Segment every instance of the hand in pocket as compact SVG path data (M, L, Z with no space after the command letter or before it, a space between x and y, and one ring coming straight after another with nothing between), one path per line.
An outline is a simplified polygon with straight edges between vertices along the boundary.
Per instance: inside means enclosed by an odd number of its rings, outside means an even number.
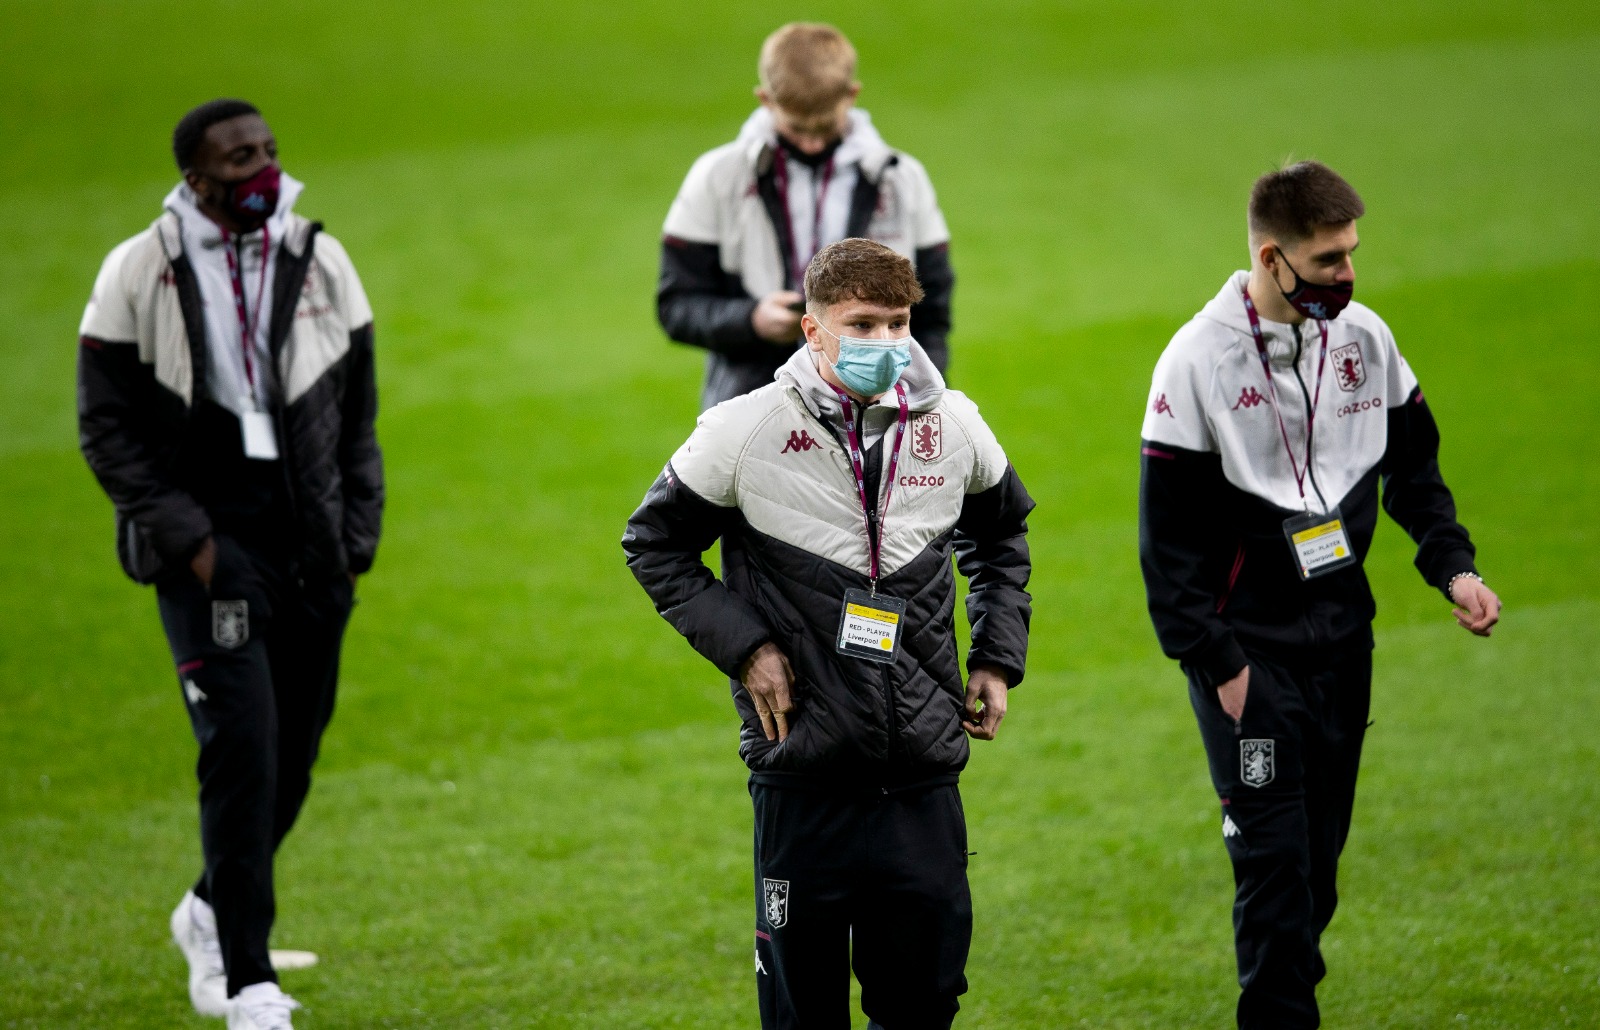
M1227 715L1237 723L1241 721L1247 698L1250 678L1250 669L1247 664L1238 674L1218 687L1217 694L1219 703Z

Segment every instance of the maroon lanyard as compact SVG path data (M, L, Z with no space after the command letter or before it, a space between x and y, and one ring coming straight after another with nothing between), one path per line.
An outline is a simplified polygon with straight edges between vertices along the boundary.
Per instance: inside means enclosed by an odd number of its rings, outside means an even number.
M1326 321L1317 321L1322 336L1315 390L1307 417L1307 434L1305 464L1303 469L1296 463L1285 424L1279 406L1266 346L1256 309L1246 286L1243 290L1243 300L1258 353L1269 388L1272 405L1302 501L1305 499L1304 483L1311 470L1314 423L1328 348L1328 330Z
M909 418L909 407L903 385L896 382L895 389L899 410L894 445L890 455L888 471L889 480L884 495L884 503L878 519L878 532L875 540L872 531L869 502L866 486L864 461L857 435L859 420L855 414L852 400L844 391L830 383L842 406L848 450L862 508L868 539L870 567L869 576L874 595L880 568L881 541L897 472L898 456ZM865 418L865 403L860 418Z
M777 151L774 170L784 214L786 228L789 238L792 281L797 288L803 283L805 271L811 258L821 249L821 237L824 209L827 192L833 175L834 161L831 155L823 168L821 185L816 197L813 219L813 230L811 254L802 262L789 204L787 163L788 157L780 146Z
M240 324L242 352L247 379L252 391L252 401L254 401L255 380L252 354L255 331L259 329L269 251L269 230L263 225L262 236L261 264L254 316L247 313L246 298L240 265L236 260L232 244L233 240L226 228L222 230L225 251L237 316Z

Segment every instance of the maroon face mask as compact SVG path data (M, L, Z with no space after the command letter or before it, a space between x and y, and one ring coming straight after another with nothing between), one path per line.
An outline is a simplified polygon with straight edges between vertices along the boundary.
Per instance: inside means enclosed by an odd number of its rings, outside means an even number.
M260 228L277 209L280 196L280 168L275 164L269 164L250 177L235 181L216 180L227 190L222 205L248 232Z
M1307 318L1318 320L1334 320L1350 302L1353 294L1353 283L1316 284L1303 279L1279 249L1279 256L1295 277L1295 285L1292 291L1280 291L1295 310Z

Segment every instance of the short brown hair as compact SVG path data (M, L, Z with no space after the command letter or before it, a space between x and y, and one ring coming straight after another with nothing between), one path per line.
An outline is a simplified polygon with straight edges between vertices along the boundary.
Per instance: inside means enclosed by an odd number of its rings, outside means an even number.
M775 104L802 114L821 114L849 94L855 82L857 55L849 40L837 29L828 24L795 22L784 25L767 37L761 49L758 67L759 81Z
M804 286L808 307L814 318L829 306L848 300L855 300L891 308L911 306L921 301L924 295L910 260L881 244L867 239L849 238L829 245L816 254L808 266L804 279Z
M1269 237L1288 244L1309 238L1319 225L1338 225L1360 218L1365 212L1364 203L1352 186L1336 172L1320 162L1309 160L1294 163L1260 177L1251 189L1248 212L1248 225L1252 240Z

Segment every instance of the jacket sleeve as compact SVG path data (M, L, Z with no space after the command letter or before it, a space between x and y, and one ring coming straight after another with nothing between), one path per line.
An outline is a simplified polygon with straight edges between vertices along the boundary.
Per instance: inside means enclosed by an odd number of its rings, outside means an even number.
M373 323L369 322L350 333L350 373L343 404L341 433L338 453L344 500L343 540L351 573L366 573L373 564L380 534L385 491L382 457L375 433L377 406Z
M1005 670L1009 686L1015 687L1024 679L1032 600L1026 588L1031 575L1031 562L1027 540L1027 517L1035 506L1014 468L1008 464L998 482L988 489L966 495L953 537L958 571L968 579L967 613L972 632L967 668L989 663Z
M772 346L756 334L750 319L758 301L748 295L740 281L722 268L718 244L684 240L670 235L663 238L657 296L658 321L671 339L737 358L770 353Z
M669 462L629 520L622 541L628 567L650 597L657 611L700 653L731 679L738 680L743 663L762 645L770 640L772 635L755 609L728 589L703 562L702 556L730 525L736 509L713 505L682 483Z
M193 497L172 483L164 460L149 442L148 413L157 401L158 386L152 368L140 361L137 343L105 340L86 335L80 337L77 394L80 447L93 473L121 515L137 523L165 563L175 566L186 565L213 529L209 516Z
M1384 508L1418 545L1415 564L1427 582L1447 595L1450 578L1461 572L1476 572L1474 547L1467 531L1457 520L1454 500L1442 477L1437 460L1440 438L1435 421L1419 387L1413 387L1403 404L1390 407L1387 418L1388 441L1381 468Z
M949 256L949 243L943 243L918 249L915 254L916 274L924 292L924 299L912 307L911 322L913 334L941 372L945 372L948 366L948 335L951 329L951 302L955 279Z
M1163 652L1196 671L1205 686L1220 686L1246 666L1246 658L1231 628L1220 614L1221 600L1204 572L1208 547L1222 531L1212 515L1226 485L1219 454L1191 451L1168 443L1144 440L1142 448L1139 508L1140 559L1150 615Z

